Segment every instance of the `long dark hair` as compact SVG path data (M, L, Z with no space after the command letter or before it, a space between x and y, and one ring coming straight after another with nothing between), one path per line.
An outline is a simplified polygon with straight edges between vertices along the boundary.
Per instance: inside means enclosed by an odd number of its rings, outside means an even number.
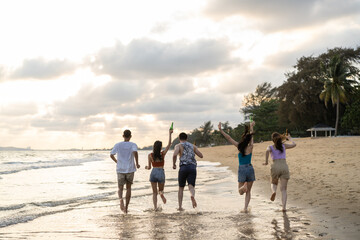
M276 132L273 132L275 133L272 133L272 139L275 145L276 149L280 151L281 152L285 151L283 150L282 137L280 133Z
M161 151L162 147L162 142L160 141L155 141L154 145L153 146L153 160L156 161L162 161Z
M245 156L245 150L246 148L249 144L253 136L253 133L250 133L249 126L245 125L245 130L238 145L238 150L241 152L242 156Z

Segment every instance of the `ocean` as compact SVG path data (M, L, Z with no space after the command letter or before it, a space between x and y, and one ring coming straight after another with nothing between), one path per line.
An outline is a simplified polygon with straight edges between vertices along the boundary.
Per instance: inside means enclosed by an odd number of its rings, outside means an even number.
M177 212L177 179L178 169L172 170L172 154L170 150L165 159L165 172L166 176L165 195L168 201L165 205L158 199L162 209L159 213L153 211L151 186L149 182L150 171L145 169L148 151L139 151L139 161L141 168L137 170L132 188L132 196L129 208L129 214L125 215L120 211L117 191L116 164L109 158L109 151L0 151L0 239L143 239L215 239L219 238L234 239L273 239L275 235L287 239L294 239L294 228L297 234L305 230L302 223L307 221L305 217L294 222L291 228L289 222L291 217L276 212L277 206L269 207L269 203L255 190L250 206L256 205L256 210L249 213L241 213L245 201L237 192L237 176L226 167L216 163L198 160L198 172L196 186L197 209L192 209L189 191L185 189L183 205L185 212ZM270 216L271 221L263 221L264 216ZM312 236L307 233L299 236Z

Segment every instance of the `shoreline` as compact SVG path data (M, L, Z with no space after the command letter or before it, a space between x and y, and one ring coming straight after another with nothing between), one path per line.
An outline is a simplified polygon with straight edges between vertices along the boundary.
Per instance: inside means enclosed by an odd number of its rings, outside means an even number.
M356 239L360 234L360 211L357 206L360 206L360 180L356 178L360 170L360 163L358 160L360 156L360 137L343 138L341 137L334 137L330 138L302 138L294 139L297 145L294 149L287 150L287 162L289 166L290 174L290 179L288 185L288 208L294 206L307 214L313 221L311 226L315 234L326 238L331 236L337 239ZM269 199L271 194L270 185L270 168L271 162L266 166L262 165L265 160L265 151L268 145L272 145L271 141L260 143L255 143L254 146L252 164L254 165L256 180L253 186L254 193L258 193L264 197L271 203ZM227 145L205 148L201 148L205 161L220 162L222 166L227 166L233 173L237 175L238 162L237 156L238 150L232 145ZM274 204L281 204L279 187ZM250 207L256 208L250 201Z

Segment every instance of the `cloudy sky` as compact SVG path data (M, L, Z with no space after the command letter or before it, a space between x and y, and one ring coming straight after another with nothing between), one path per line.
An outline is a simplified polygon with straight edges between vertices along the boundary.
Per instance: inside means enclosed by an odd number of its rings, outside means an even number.
M239 111L244 95L254 91L258 84L267 81L276 87L285 81L284 73L290 71L300 56L318 55L333 47L355 47L359 45L360 33L360 0L354 0L256 0L189 0L175 1L163 0L101 1L81 0L41 1L0 1L0 119L0 146L31 147L35 149L92 148L109 148L121 139L123 129L130 128L133 133L133 139L140 147L150 145L158 139L166 142L169 125L174 122L176 135L181 131L191 131L210 119L215 125L219 121L229 121L233 127L244 120Z

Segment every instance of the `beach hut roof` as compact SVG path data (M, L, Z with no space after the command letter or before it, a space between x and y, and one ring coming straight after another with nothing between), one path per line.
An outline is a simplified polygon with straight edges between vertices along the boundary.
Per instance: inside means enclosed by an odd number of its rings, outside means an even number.
M335 130L335 128L333 128L327 125L320 123L318 124L317 124L311 128L307 129L307 131L315 131L313 130L322 131L326 131Z

